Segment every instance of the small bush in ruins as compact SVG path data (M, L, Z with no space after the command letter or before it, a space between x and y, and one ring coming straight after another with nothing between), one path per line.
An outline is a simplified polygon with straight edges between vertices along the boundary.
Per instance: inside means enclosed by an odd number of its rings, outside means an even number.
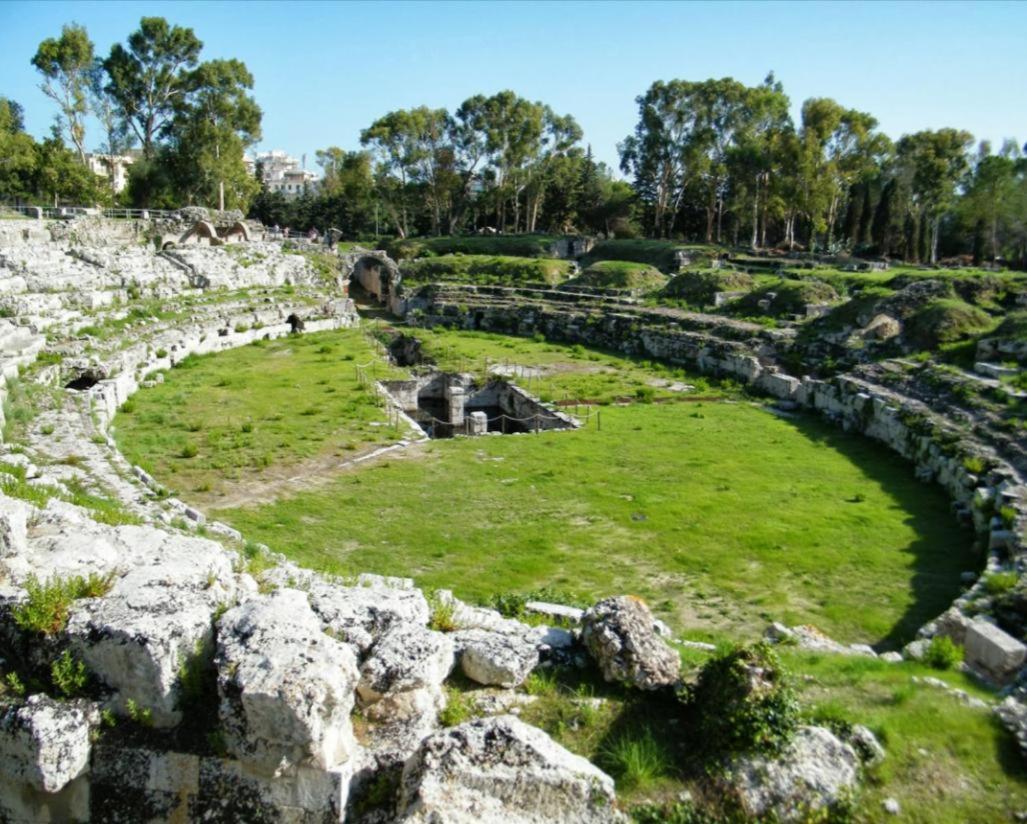
M924 656L924 662L933 668L941 670L951 669L959 664L963 659L963 649L949 637L939 635L931 639Z
M88 577L76 576L65 579L54 577L42 583L33 575L24 583L28 598L13 611L15 623L23 630L51 635L63 630L67 623L69 607L74 600L85 598L101 597L107 593L113 584L113 575L102 576L93 572Z
M694 715L699 740L709 753L720 755L743 752L777 752L787 742L799 723L799 708L793 691L774 651L768 644L762 642L751 646L740 646L710 660L701 670L697 682L687 695L689 706Z

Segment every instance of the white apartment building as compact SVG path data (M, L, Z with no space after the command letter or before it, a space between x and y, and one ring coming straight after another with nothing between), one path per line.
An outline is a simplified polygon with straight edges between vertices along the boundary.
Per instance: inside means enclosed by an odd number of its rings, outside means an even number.
M319 180L313 172L303 169L300 161L281 150L270 150L245 159L247 166L254 175L259 164L262 170L262 179L270 192L281 192L288 200L297 197L307 191L314 191Z
M93 173L106 179L110 179L111 172L113 169L113 192L118 193L123 191L127 185L128 169L136 160L139 154L133 153L122 155L108 155L100 153L86 153L85 157L87 166Z

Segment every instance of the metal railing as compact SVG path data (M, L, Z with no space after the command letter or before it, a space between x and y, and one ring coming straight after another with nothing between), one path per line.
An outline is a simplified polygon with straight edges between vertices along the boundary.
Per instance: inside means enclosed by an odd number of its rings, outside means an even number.
M39 206L21 206L3 205L0 209L40 219L53 219L70 218L80 216L99 216L112 219L137 219L144 220L166 218L174 214L174 210L152 209L113 208L103 209L94 207L76 206L43 207Z

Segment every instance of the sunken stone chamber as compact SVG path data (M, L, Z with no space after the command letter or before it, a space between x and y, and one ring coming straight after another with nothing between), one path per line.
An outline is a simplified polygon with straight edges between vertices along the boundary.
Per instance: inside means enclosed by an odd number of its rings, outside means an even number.
M577 428L580 424L572 417L552 409L517 385L498 378L484 382L470 375L438 371L434 371L408 380L382 381L382 386L399 408L419 424L431 438L447 438L455 435L512 434Z

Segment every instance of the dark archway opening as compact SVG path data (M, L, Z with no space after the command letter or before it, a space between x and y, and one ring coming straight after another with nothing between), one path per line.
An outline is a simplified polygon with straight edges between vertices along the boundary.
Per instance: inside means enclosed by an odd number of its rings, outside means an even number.
M97 384L100 378L90 373L86 373L77 377L65 384L66 389L78 391L87 391Z

